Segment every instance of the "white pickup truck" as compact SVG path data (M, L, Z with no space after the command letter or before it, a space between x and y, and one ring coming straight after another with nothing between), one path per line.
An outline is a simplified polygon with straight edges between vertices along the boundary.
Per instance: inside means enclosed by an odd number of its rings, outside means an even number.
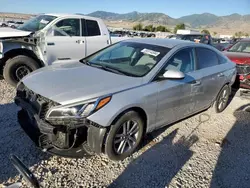
M85 57L113 43L127 39L126 37L115 37L111 39L108 29L101 19L80 15L45 14L39 15L31 19L21 26L16 29L8 28L0 28L0 73L8 83L14 86L26 75L35 70L42 67L53 64L53 62L57 61L63 62L63 60L80 59Z

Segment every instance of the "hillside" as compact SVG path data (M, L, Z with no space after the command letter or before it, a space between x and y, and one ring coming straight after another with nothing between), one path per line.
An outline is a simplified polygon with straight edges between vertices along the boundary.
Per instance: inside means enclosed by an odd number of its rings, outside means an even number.
M181 23L185 23L187 28L198 29L207 29L212 32L215 32L223 34L233 34L240 31L244 32L250 32L250 14L248 15L233 14L226 16L217 16L213 14L208 13L198 14L194 14L186 16L181 17L177 19L171 17L163 13L142 13L135 11L128 13L122 14L110 12L101 11L97 11L92 13L88 14L90 16L102 18L108 26L115 27L132 28L135 24L140 23L147 25L152 24L156 26L159 25L166 25L170 30L174 28L176 24ZM0 21L7 20L15 19L20 20L18 19L24 20L28 19L34 15L29 14L11 13L6 13L0 12Z
M167 25L171 30L174 26L179 23L185 23L188 28L199 29L205 29L203 28L209 29L213 32L221 33L226 34L233 34L236 32L241 31L245 32L250 31L250 15L245 15L233 14L226 16L217 16L213 14L208 13L198 14L194 14L186 16L176 19L162 13L146 13L132 12L124 14L120 14L116 13L101 11L97 11L87 15L105 19L107 24L111 26L131 28L134 24L138 23L142 23L144 25L150 24L159 25Z
M124 20L122 21L140 22L144 23L143 22L155 24L172 25L174 25L179 22L179 21L173 18L172 18L165 14L161 13L142 13L136 12L136 11L124 14L113 13L109 12L101 11L98 11L88 14L89 16L98 17L106 20L113 21L117 21Z

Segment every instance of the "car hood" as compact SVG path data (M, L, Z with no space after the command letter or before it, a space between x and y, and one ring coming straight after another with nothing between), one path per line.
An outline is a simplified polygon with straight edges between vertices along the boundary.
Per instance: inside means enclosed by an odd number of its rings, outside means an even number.
M71 61L67 61L67 64L65 61L60 63L40 69L23 78L22 82L30 89L36 93L63 105L69 104L82 101L96 98L105 95L110 94L124 90L141 85L143 80L142 78L125 76L105 71L101 69L96 68L85 65L79 62Z
M224 52L223 52L229 59L237 64L250 64L250 53L246 53L234 52L230 52L226 51Z
M0 38L4 38L19 37L23 37L28 36L32 33L31 32L19 30L17 29L5 27L1 28L0 29Z

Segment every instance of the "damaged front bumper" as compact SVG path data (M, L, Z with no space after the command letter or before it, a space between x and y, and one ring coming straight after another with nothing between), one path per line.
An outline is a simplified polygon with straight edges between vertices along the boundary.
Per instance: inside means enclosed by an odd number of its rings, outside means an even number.
M250 89L250 65L243 65L239 64L235 67L237 67L237 77L235 83L236 87L237 86L239 87L237 88Z
M19 97L15 97L15 103L22 108L18 113L18 121L21 126L28 136L34 141L37 146L41 148L45 151L49 153L65 157L71 157L76 158L87 157L92 155L96 153L98 154L102 152L102 148L105 134L106 134L106 128L99 127L95 124L86 119L82 119L82 121L75 126L71 126L59 125L60 124L54 125L42 119L41 119L30 103L27 102Z

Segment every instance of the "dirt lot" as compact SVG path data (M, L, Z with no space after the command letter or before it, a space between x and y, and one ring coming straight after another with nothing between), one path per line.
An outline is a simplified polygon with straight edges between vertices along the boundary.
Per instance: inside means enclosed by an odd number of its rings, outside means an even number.
M234 97L229 106L222 114L214 114L209 111L207 111L148 135L143 147L139 151L129 158L121 162L113 162L102 156L96 156L86 159L67 159L48 155L37 149L34 145L21 129L17 122L16 116L17 108L13 102L14 89L7 85L4 81L0 81L0 187L20 179L16 171L9 162L9 154L15 154L21 158L35 173L41 183L42 187L151 187L223 187L227 188L234 187L249 187L250 183L250 123L250 114L246 106L250 106L250 100L237 97Z

